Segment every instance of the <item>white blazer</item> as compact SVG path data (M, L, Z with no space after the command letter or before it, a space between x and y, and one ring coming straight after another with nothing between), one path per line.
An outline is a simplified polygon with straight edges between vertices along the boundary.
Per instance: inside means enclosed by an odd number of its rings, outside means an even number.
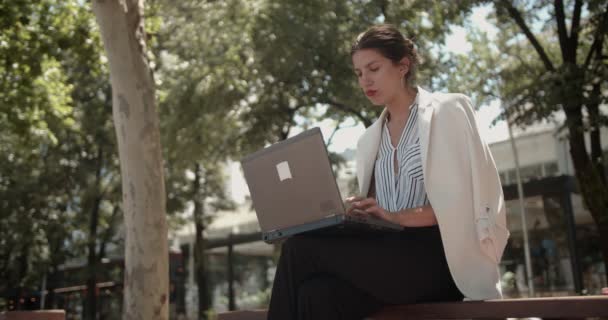
M509 236L506 226L506 214L503 193L496 166L488 146L480 136L471 102L467 96L460 94L431 93L419 87L419 112L418 121L423 173L427 195L436 215L449 268L456 285L467 299L478 300L502 298L498 265ZM357 177L361 195L367 195L370 187L371 179L380 143L383 123L387 114L386 108L378 120L368 128L358 142L356 157Z

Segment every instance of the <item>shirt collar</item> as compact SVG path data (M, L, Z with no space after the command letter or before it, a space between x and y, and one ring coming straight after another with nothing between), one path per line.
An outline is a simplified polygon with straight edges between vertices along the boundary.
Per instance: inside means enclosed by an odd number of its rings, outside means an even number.
M415 98L411 105L409 107L410 112L413 107L418 105L419 99L419 91L417 90Z

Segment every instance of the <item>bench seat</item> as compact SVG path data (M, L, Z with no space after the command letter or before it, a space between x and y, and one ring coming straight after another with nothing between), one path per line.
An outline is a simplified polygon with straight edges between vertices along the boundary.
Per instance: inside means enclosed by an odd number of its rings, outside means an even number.
M370 318L374 320L441 319L494 319L517 318L536 317L546 319L583 319L593 317L608 317L608 296L571 296L565 297L531 298L455 302L429 303L393 306L385 308ZM266 310L250 310L248 311L236 311L218 314L218 320L266 320Z

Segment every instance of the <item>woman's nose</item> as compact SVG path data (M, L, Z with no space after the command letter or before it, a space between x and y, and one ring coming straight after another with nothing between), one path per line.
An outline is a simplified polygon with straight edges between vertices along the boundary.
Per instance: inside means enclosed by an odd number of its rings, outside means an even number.
M372 85L372 80L368 75L364 74L363 74L360 82L362 86Z

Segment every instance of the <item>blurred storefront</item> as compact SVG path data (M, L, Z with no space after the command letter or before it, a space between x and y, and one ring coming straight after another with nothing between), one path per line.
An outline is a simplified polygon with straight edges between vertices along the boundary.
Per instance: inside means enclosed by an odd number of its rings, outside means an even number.
M530 181L524 184L526 220L528 231L535 292L537 296L553 296L579 294L597 294L606 283L604 265L599 247L599 236L591 215L583 207L581 197L577 190L574 178L567 176L559 176ZM505 295L515 297L529 295L525 270L521 214L515 185L503 187L507 209L507 220L511 236L500 267L503 275L502 284Z

